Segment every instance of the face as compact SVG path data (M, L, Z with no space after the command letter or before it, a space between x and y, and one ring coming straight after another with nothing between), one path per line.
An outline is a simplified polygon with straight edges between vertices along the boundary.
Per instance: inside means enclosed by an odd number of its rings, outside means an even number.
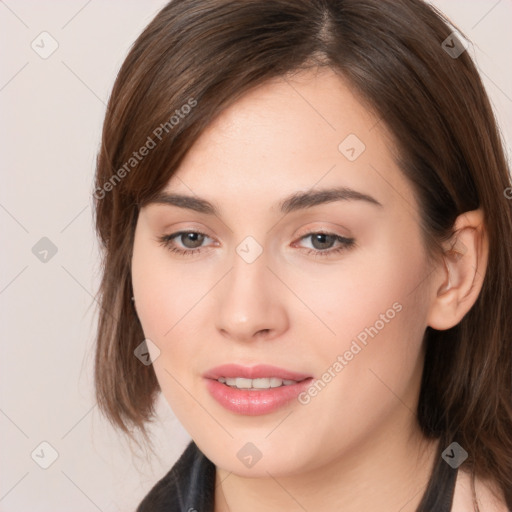
M154 358L153 366L164 397L201 450L219 467L240 475L260 476L292 474L351 459L379 442L416 430L414 415L423 364L422 339L427 324L429 269L418 220L418 208L411 187L393 160L393 146L381 123L359 102L342 79L329 70L317 70L265 83L230 106L199 138L165 188L160 200L141 209L136 228L132 265L132 276L137 312ZM177 200L178 194L203 202ZM332 189L338 194L317 194Z

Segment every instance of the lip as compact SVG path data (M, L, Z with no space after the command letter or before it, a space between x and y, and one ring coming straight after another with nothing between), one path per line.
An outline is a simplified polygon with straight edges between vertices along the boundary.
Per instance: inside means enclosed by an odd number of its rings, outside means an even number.
M231 378L240 377L251 379L259 378L272 377L289 380L300 381L312 376L307 374L295 372L274 366L262 364L250 367L236 364L227 364L215 367L207 371L203 376L208 379L212 379L216 380L220 377L227 377Z
M212 368L203 375L208 390L212 397L222 406L229 411L242 415L253 416L268 414L284 407L296 398L300 393L308 388L313 379L312 376L269 365L260 365L249 367L232 364L228 364ZM299 381L295 384L262 390L250 390L233 388L217 381L218 377L241 377L251 379L269 377L275 377L288 380Z

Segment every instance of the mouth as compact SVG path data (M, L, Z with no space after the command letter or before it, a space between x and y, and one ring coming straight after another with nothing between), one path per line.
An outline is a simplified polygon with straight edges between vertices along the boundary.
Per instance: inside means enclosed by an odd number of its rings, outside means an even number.
M304 390L308 387L313 379L312 376L269 365L259 365L251 367L231 364L217 367L210 370L203 375L206 380L206 386L211 396L228 411L251 416L268 414L288 405Z

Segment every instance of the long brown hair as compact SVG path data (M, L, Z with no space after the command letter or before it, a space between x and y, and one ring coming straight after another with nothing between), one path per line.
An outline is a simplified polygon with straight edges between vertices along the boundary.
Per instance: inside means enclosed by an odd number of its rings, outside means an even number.
M216 116L250 89L272 78L282 77L310 66L327 66L345 78L368 108L375 112L393 136L399 151L398 164L416 192L426 244L437 255L441 241L451 235L455 218L462 213L482 207L489 241L489 260L482 290L474 306L457 326L441 332L428 327L425 334L426 356L417 417L425 436L439 438L441 448L456 440L470 454L465 464L477 476L494 480L504 490L509 509L512 505L512 203L505 195L511 185L507 164L493 112L478 73L467 51L457 56L447 51L446 40L454 47L453 26L434 8L420 0L174 0L163 8L135 42L119 72L108 105L98 159L94 196L96 229L103 246L103 273L100 287L95 379L98 405L112 423L127 433L134 429L145 433L145 424L155 416L154 404L159 388L152 366L142 365L133 352L145 337L132 303L130 267L135 227L139 209L165 186L196 139Z

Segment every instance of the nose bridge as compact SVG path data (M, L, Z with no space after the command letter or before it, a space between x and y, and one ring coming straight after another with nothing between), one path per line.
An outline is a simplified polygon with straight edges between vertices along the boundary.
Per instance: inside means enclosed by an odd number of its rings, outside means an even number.
M268 268L268 254L255 238L248 236L237 245L232 260L232 267L218 291L217 296L217 328L233 338L242 339L249 339L261 331L275 332L286 326L286 313L279 292L272 282L275 278Z

